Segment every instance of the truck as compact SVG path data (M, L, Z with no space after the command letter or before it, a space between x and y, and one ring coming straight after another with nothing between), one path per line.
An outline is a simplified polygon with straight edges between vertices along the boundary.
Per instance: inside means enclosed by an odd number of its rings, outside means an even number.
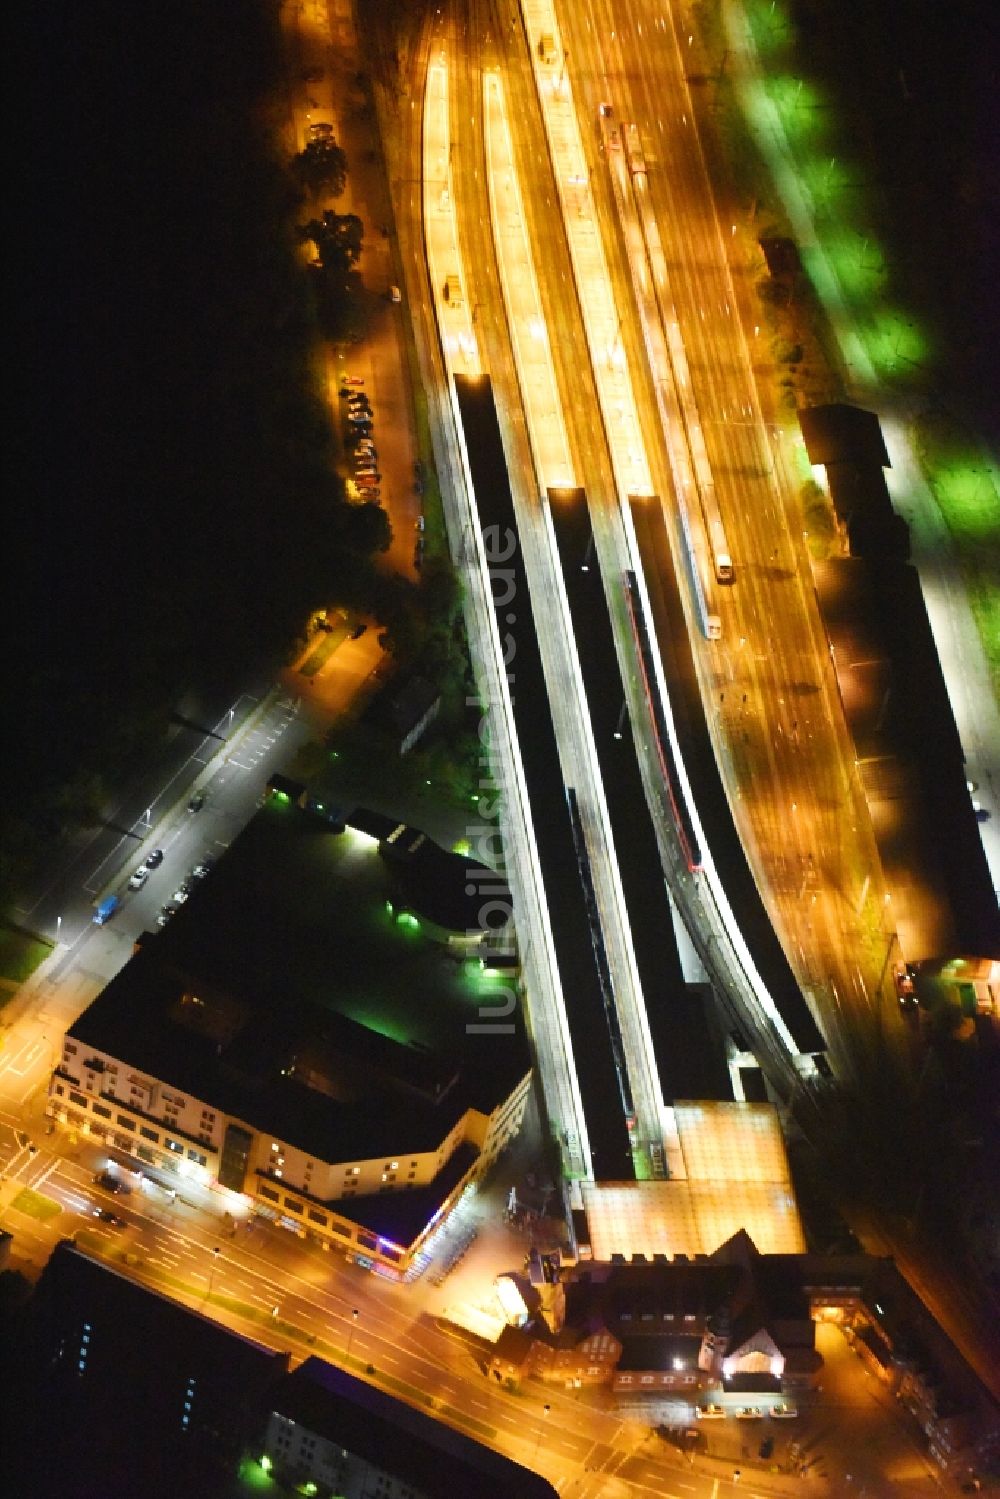
M551 65L555 63L557 55L554 39L551 34L542 34L538 44L538 54L541 61L547 65Z
M734 579L734 571L724 528L720 517L716 514L709 518L708 528L715 575L718 582L724 584L732 583Z
M633 122L625 124L625 149L629 170L633 176L646 173L646 166L641 144L637 125Z

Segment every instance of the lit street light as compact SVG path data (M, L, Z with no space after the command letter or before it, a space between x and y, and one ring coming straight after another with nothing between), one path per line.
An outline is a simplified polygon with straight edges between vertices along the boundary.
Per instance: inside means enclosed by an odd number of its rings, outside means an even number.
M355 1308L350 1315L352 1319L349 1330L345 1353L345 1363L349 1360L351 1347L355 1328L360 1314L359 1309Z
M212 1258L206 1294L206 1301L210 1296L212 1291L214 1276L219 1256L222 1249L218 1246L213 1246L212 1251Z
M531 1466L534 1468L536 1465L543 1427L541 1423L537 1431ZM548 1416L551 1410L550 1404L545 1404L542 1409L543 1418Z

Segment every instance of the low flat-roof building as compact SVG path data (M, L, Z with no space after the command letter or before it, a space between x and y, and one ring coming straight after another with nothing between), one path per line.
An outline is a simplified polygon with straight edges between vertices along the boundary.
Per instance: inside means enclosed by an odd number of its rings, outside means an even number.
M392 685L382 694L374 700L368 712L368 718L387 734L398 748L400 755L406 754L419 740L441 710L441 692L428 680L418 675L414 675Z
M377 836L312 816L292 803L271 798L160 934L150 938L69 1029L50 1087L51 1112L68 1125L97 1134L138 1159L213 1181L252 1200L257 1209L361 1260L405 1271L448 1206L490 1165L519 1128L530 1086L530 1054L512 982L450 952L423 932L419 919L394 905L395 886Z

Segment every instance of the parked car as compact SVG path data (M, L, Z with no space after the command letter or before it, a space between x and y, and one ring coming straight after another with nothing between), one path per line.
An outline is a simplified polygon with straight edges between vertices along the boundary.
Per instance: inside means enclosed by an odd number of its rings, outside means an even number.
M366 633L367 627L366 623L359 623L351 632L350 639L354 640L358 639Z
M723 1419L725 1415L725 1410L721 1405L715 1404L705 1404L707 1405L695 1407L695 1417L700 1420L719 1419Z
M425 519L423 515L418 516L414 524L416 531L423 533L425 529Z
M162 850L158 848L149 852L146 856L144 862L148 870L152 871L159 867L163 860L164 855Z
M132 874L128 882L128 888L132 890L141 889L148 879L150 872L144 862Z
M770 1409L770 1414L772 1418L779 1419L792 1419L798 1417L798 1409L794 1406L780 1403L773 1405Z
M314 139L333 137L333 126L328 122L312 122L309 127L310 136Z
M345 394L349 393L350 388L363 387L365 382L363 377L346 374L341 374L341 384L344 389Z
M189 880L185 880L174 893L171 900L179 906L187 901L193 889L193 883Z
M192 869L191 878L200 880L208 875L213 867L214 861L211 856L207 856Z
M161 910L157 917L157 923L160 927L164 927L170 919L180 908L176 903L168 902Z
M206 802L208 793L203 790L199 790L191 799L188 804L187 811L193 814L199 812L204 806Z
M763 1413L760 1409L755 1407L746 1406L739 1408L736 1412L736 1418L740 1420L758 1420L763 1419Z

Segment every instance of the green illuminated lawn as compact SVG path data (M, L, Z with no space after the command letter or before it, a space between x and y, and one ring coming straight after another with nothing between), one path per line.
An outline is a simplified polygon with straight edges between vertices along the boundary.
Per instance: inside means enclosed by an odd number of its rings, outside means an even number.
M11 1207L42 1222L47 1221L59 1214L62 1210L61 1205L54 1200L38 1193L29 1188L23 1188L12 1201Z
M0 929L0 977L19 984L24 982L52 951L52 944L37 939L15 928L4 927Z
M957 432L949 430L943 423L926 421L919 428L917 436L921 462L942 513L954 539L972 609L995 686L1000 683L1000 487L996 470Z
M772 185L783 205L804 204L821 249L817 254L805 241L801 250L808 275L837 335L841 352L857 378L876 384L908 393L915 402L926 396L941 361L923 317L902 302L868 191L868 180L860 164L866 155L848 110L812 76L806 41L790 23L784 0L743 0L761 71L741 76L739 90L719 88L727 144L749 125L769 182L760 185L760 165L749 165L746 143L728 164L753 204L772 199ZM922 466L954 541L968 598L995 682L1000 682L1000 482L973 442L927 429L918 433ZM719 8L708 4L712 24L707 33L719 44ZM719 77L725 77L727 51L723 51Z

